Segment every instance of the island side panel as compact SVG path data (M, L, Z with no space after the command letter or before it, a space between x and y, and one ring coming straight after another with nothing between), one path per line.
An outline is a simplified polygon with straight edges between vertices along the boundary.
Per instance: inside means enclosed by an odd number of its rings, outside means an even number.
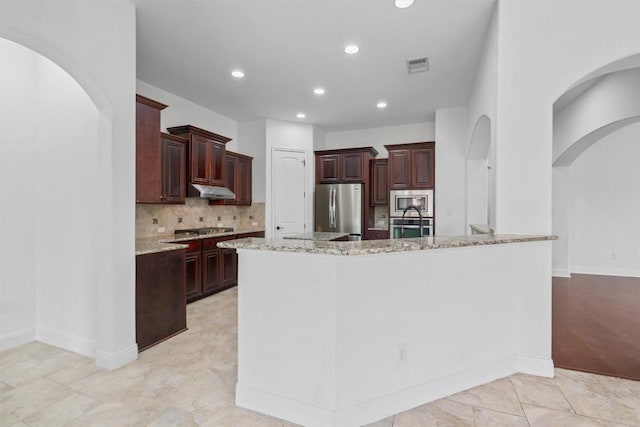
M238 380L236 390L236 404L255 410L308 425L330 425L331 411L334 406L335 260L334 256L251 250L239 249L238 254L239 263L238 292Z
M422 404L520 371L535 374L552 376L550 313L550 242L532 242L353 257L340 257L337 268L336 325L336 413L334 425L362 425ZM519 362L523 355L536 358L544 369L533 372Z

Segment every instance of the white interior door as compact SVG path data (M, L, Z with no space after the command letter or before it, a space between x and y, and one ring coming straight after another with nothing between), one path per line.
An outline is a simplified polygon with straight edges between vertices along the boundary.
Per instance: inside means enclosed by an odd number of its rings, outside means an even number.
M306 153L302 151L294 151L274 149L272 157L273 219L273 225L272 236L277 239L283 238L284 236L305 233L306 209Z

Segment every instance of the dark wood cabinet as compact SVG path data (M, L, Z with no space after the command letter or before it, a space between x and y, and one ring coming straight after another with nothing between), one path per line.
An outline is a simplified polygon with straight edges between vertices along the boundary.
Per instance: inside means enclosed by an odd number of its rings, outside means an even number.
M348 149L315 151L316 177L316 184L329 183L367 183L369 176L369 160L373 158L377 155L377 151L372 147L363 147Z
M388 145L385 146L389 152L388 168L389 184L389 190L418 189L433 189L435 184L435 149L434 142L426 142L410 144Z
M394 190L397 189L407 189L411 188L410 149L397 150L389 151L388 165L389 183L389 188Z
M388 159L371 159L370 164L371 170L370 174L371 188L370 203L372 206L379 205L384 206L389 204L388 170Z
M137 94L136 99L136 203L184 203L186 192L185 186L186 178L186 139L160 132L160 111L167 106Z
M237 163L236 190L237 205L252 205L252 157L240 155L238 158Z
M434 186L434 147L432 143L431 145L419 148L413 148L411 151L411 182L412 188L421 188L432 189Z
M186 281L186 302L189 303L236 285L237 281L237 268L238 260L236 250L217 247L218 242L248 237L264 237L264 231L260 232L249 232L226 236L181 242L189 245L186 251L185 259Z
M251 205L252 201L252 157L228 151L225 154L225 174L224 185L232 191L237 197L232 200L225 200L223 204L232 205Z
M348 183L355 182L364 182L364 171L366 167L365 156L364 152L360 152L358 153L346 153L342 155L342 182Z
M170 134L185 137L187 141L187 175L189 178L187 184L187 196L192 197L196 197L200 194L189 184L201 184L215 186L220 186L224 185L225 172L225 144L232 139L189 125L183 126L171 127L167 129Z
M222 285L221 276L221 250L217 248L207 249L202 252L203 269L202 276L202 293L207 294L219 289Z
M186 195L186 142L183 138L163 133L161 134L162 152L162 200L166 203L184 203Z
M140 352L183 331L186 330L185 264L186 258L184 249L136 256L136 341Z
M316 183L336 183L341 182L341 155L337 154L316 154Z
M367 240L374 240L389 239L390 235L389 230L381 230L378 229L374 230L367 230Z

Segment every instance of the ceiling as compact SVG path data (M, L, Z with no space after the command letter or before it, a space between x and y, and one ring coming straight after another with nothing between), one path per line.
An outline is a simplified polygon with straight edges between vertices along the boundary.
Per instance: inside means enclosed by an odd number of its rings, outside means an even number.
M390 0L133 0L137 10L137 78L240 122L266 118L314 124L328 131L364 128L432 121L436 109L466 105L495 0L417 0L411 8L397 9ZM406 59L429 56L430 70L425 73L407 75ZM359 44L360 53L347 56L342 49L349 43ZM245 79L235 79L229 74L238 67L246 73ZM323 86L327 93L320 97L312 93L315 86ZM384 111L375 107L382 99L389 105ZM296 119L297 112L305 112L306 119Z

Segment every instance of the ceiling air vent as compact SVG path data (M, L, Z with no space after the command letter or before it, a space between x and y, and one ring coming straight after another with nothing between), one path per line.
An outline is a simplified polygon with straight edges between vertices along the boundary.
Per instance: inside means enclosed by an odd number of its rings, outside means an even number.
M428 71L429 67L429 62L428 57L424 57L420 58L411 59L406 61L408 74L412 74L415 73Z

